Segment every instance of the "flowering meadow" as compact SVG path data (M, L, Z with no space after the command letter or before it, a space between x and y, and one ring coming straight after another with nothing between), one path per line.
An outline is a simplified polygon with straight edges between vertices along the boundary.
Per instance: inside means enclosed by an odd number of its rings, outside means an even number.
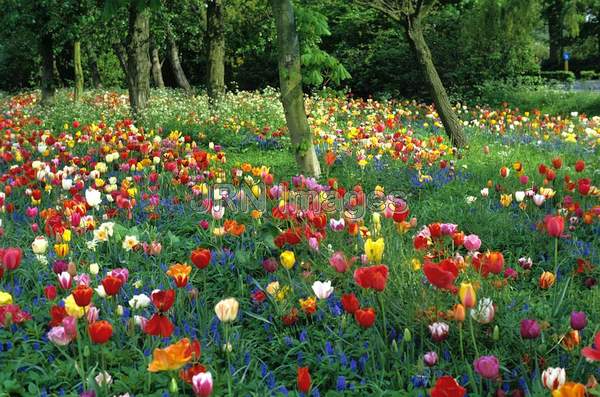
M471 144L460 151L451 147L432 106L406 101L380 101L322 95L307 98L306 107L323 173L319 180L294 174L295 164L277 91L227 93L215 107L203 96L189 96L174 90L155 90L147 110L135 123L129 117L128 99L122 92L90 91L77 103L61 90L52 109L39 107L37 91L0 99L0 396L432 396L541 396L572 397L600 395L600 286L600 118L574 112L566 116L542 114L537 110L455 106Z

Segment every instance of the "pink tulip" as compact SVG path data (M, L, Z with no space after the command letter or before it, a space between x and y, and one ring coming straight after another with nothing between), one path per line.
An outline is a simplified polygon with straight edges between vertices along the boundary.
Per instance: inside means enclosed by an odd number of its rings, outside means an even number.
M348 260L344 254L344 253L338 251L333 254L329 260L330 265L334 268L337 272L342 273L348 270L350 267L352 263Z
M211 395L213 390L213 381L212 376L210 372L202 372L195 375L192 379L192 386L194 393L197 397L207 397Z

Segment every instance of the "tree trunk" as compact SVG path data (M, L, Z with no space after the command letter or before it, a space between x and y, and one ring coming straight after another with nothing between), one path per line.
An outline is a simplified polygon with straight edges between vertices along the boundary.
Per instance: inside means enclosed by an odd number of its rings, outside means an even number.
M86 48L89 54L89 66L91 70L91 74L92 84L94 88L99 88L101 85L101 81L97 58L95 51L91 44L87 44Z
M163 78L162 73L162 68L159 56L159 52L157 48L153 47L151 55L152 61L152 73L154 82L157 88L161 89L165 87Z
M128 37L127 60L127 73L129 96L132 113L136 116L146 108L150 92L150 73L151 65L149 53L149 35L150 31L149 26L150 13L148 7L140 8L135 2L131 2L129 9L129 24Z
M182 67L180 63L179 57L178 48L172 29L169 24L167 27L167 44L168 42L167 56L171 65L173 73L175 77L178 86L188 92L191 92L191 87L187 79Z
M547 10L549 41L549 64L553 67L560 68L562 60L563 44L563 40L562 33L563 29L562 22L562 0L554 0Z
M209 97L213 99L223 94L225 90L224 73L225 43L224 20L222 0L207 0L207 34L208 56L207 84Z
M41 101L41 105L51 105L54 100L55 91L54 70L53 39L50 33L46 32L41 35L39 46L40 54L42 59L41 72L41 90L42 94Z
M302 84L301 64L299 48L299 42L293 7L291 0L270 0L276 23L277 32L278 64L281 94L281 99L285 113L286 121L292 144L292 150L299 168L302 172L312 176L318 177L321 171L320 166L313 143L312 136L305 111Z
M84 85L84 80L83 71L81 63L81 43L79 39L74 42L73 63L74 61L74 78L75 82L74 93L74 97L75 101L79 101L83 93Z
M463 132L461 123L453 109L445 89L433 62L430 50L424 38L421 22L419 17L410 16L406 18L406 30L409 41L415 53L421 69L424 74L426 82L438 113L444 126L447 135L454 146L459 148L466 146L466 139Z

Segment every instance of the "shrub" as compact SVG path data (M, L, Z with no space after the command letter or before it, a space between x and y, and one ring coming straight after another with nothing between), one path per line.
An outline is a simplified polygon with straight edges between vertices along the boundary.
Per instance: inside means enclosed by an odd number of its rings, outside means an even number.
M574 73L570 71L543 71L539 73L541 77L548 80L554 80L566 82L571 82L575 80L576 78Z
M580 78L584 80L589 80L600 79L600 72L598 72L591 70L584 70L580 72Z

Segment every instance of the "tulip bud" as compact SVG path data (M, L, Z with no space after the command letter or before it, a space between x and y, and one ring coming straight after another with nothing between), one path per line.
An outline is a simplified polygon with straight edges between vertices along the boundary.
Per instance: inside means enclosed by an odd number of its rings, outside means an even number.
M495 325L493 331L493 335L492 333L493 339L494 341L498 341L500 338L500 331L498 325Z
M169 392L175 394L177 394L179 390L177 382L175 378L171 378L171 380L169 384Z
M394 352L398 352L398 348L396 340L394 339L392 342L392 349Z
M411 331L407 328L405 328L404 331L403 337L403 341L407 342L411 342L412 340L412 336Z
M73 277L77 275L77 271L76 264L73 262L69 262L67 269L67 272Z
M83 354L85 358L86 356L86 358L90 356L90 350L89 345L85 345L84 347Z

